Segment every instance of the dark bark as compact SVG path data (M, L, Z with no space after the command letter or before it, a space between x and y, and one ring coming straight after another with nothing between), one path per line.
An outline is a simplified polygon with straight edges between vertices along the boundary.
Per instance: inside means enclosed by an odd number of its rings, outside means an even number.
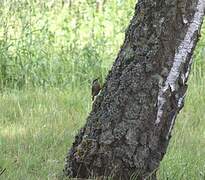
M71 177L87 178L91 176L97 177L102 176L111 176L115 179L129 179L134 173L140 180L149 177L156 180L155 172L166 151L171 135L171 131L177 114L183 106L187 85L187 81L190 70L193 51L197 42L204 14L205 4L205 0L139 0L135 10L135 14L127 30L124 43L112 68L107 77L101 92L93 103L93 107L85 125L78 134L67 156L64 170L65 174Z

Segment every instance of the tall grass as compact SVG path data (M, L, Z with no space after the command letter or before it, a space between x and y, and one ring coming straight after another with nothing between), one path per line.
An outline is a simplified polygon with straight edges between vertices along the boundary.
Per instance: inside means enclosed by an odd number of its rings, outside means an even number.
M96 9L96 2L92 0L74 0L71 7L67 4L62 5L62 1L34 0L12 1L5 0L0 2L0 58L0 64L1 68L0 75L1 88L8 87L14 88L35 87L68 87L72 86L75 87L84 83L89 82L96 77L104 77L113 60L115 57L124 37L124 32L129 20L132 15L135 2L134 0L118 1L113 0L106 2L102 8L98 11Z
M113 0L107 1L103 6L101 3L100 9L96 10L96 0L77 0L73 1L71 6L63 0L50 1L46 0L42 1L38 0L4 0L0 2L0 89L9 88L17 88L19 89L31 87L62 87L60 88L74 87L88 83L97 76L103 79L117 54L124 37L125 30L133 14L136 0L123 0L119 1ZM194 71L199 77L203 75L204 65L203 61L205 56L204 46L205 42L205 26L203 26L202 39L198 46L196 55L197 63L194 67Z
M99 76L103 80L116 56L124 37L124 32L134 12L135 0L110 0L98 9L95 0L73 0L71 7L66 1L34 0L1 0L0 5L0 170L6 168L0 179L11 180L27 179L31 180L58 179L63 170L64 158L77 130L84 124L91 107L91 101L89 85L92 79ZM205 65L205 23L201 31L202 36L194 54L194 62L189 83L189 88L185 107L177 120L168 151L160 167L158 174L160 180L205 180L205 174L205 117L204 113L205 105L205 79L204 75Z

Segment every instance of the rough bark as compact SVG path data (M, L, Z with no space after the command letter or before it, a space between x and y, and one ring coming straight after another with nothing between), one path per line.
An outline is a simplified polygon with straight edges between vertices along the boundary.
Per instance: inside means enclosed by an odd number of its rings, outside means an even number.
M111 176L115 179L129 179L134 173L140 180L149 177L152 179L157 179L155 173L166 151L171 136L171 132L177 115L183 106L187 86L187 82L192 62L191 59L195 46L197 42L204 14L205 4L205 0L139 0L135 10L135 14L126 32L125 40L110 72L107 77L101 92L93 104L92 110L85 125L78 134L67 156L64 170L65 174L71 177L87 178L91 176L97 177L102 176Z

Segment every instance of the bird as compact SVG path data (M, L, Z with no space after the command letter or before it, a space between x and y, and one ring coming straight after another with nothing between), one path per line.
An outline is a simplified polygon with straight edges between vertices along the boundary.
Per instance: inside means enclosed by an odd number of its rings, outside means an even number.
M92 101L94 101L95 95L96 97L99 93L101 89L101 86L98 79L100 79L98 78L94 80L93 79L92 88Z

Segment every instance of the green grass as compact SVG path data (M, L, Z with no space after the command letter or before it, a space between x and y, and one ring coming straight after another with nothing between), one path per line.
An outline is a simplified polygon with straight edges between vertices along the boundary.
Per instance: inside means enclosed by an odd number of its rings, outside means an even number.
M115 58L123 41L125 30L133 14L135 0L107 1L105 7L97 13L95 1L89 0L75 0L71 8L67 5L62 6L61 0L52 1L48 0L5 0L0 2L0 168L6 168L5 172L0 176L1 180L35 180L56 179L61 175L64 164L64 159L78 129L82 127L91 108L90 81L99 76L102 82ZM195 51L193 67L185 107L178 117L167 153L161 164L158 174L160 180L205 180L205 90L205 23L201 31L202 36Z
M91 99L88 85L77 89L73 91L69 90L64 91L57 89L51 89L46 91L42 89L34 89L23 91L13 91L1 93L0 100L0 166L7 169L1 177L6 180L39 179L56 179L62 172L65 156L69 148L78 129L82 127L89 112L91 107ZM167 179L174 180L204 180L205 176L205 116L204 112L205 106L205 78L200 83L192 76L187 97L185 106L182 113L178 117L176 125L174 129L172 138L166 155L160 167L159 176L161 180Z
M69 146L71 145L73 138L77 131L83 124L86 116L90 108L91 102L86 89L82 91L74 91L76 92L68 91L64 92L57 90L50 90L46 92L42 90L35 90L23 92L10 92L1 94L0 101L0 166L6 168L5 172L0 178L7 179L55 179L55 176L62 172L65 156Z
M62 0L57 0L53 1L47 0L11 0L0 1L0 90L6 88L4 87L19 89L31 87L59 87L63 88L79 86L90 81L95 77L99 77L103 79L112 63L122 43L124 37L124 33L133 14L133 9L135 4L135 0L124 0L122 1L110 0L105 4L104 9L97 12L95 0L74 0L71 9L67 4L62 7Z
M205 180L205 155L204 157L205 151L205 115L204 111L205 107L205 78L203 77L199 83L196 78L192 76L189 82L189 87L186 99L185 106L182 111L179 115L177 119L175 127L173 132L173 136L170 142L167 154L161 164L159 173L162 180L166 179L173 180L171 179L182 180Z

